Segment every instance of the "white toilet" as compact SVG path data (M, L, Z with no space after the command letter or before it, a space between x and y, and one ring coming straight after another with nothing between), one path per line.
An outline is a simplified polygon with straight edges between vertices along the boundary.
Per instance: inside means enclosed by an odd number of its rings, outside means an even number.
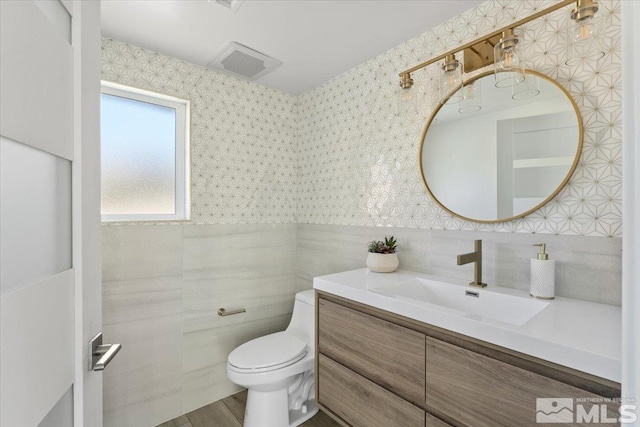
M243 427L291 427L299 425L317 413L318 409L315 403L315 377L314 373L315 349L315 293L313 289L296 294L292 318L286 330L258 338L241 345L230 353L227 364L227 375L232 382L248 389L248 394Z

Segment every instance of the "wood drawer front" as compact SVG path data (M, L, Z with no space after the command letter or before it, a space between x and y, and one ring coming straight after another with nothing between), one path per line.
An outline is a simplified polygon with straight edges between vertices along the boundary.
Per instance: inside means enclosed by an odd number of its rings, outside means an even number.
M319 403L353 427L425 427L425 411L417 407L325 356L320 353L319 358L319 373L318 377Z
M424 335L411 330L320 298L318 329L319 340L318 351L327 355L347 367L415 404L423 406L425 395L425 348Z
M422 406L424 402L425 354L424 335L406 328L320 298L318 328L318 350L352 370L415 404Z
M536 398L576 398L581 397L596 398L600 396L575 387L441 341L430 337L426 337L426 403L433 412L456 425L465 425L470 427L525 426L537 426L536 419ZM610 416L617 415L617 406L608 404ZM598 424L570 424L577 425L593 426ZM591 409L585 405L586 410Z

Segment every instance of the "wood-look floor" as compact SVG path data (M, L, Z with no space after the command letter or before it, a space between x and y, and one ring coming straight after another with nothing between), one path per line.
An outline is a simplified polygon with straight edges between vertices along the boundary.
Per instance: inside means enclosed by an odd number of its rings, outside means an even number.
M242 427L244 418L244 412L247 396L246 390L215 402L162 424L156 427ZM304 427L338 427L340 426L320 410L314 417L301 425Z

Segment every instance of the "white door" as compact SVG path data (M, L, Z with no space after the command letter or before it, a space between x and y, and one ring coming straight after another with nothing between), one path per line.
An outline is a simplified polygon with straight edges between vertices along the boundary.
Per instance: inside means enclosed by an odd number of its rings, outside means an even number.
M101 308L99 187L99 65L100 45L99 2L59 0L0 0L0 427L43 427L102 426L102 373L90 372L88 341L101 329Z

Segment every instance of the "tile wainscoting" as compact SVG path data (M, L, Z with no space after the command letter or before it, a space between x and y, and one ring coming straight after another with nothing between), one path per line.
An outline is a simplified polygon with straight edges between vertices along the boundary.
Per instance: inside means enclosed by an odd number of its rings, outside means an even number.
M295 291L295 262L296 224L264 225L158 225L138 226L128 225L103 227L103 328L106 341L122 343L123 350L104 373L104 427L157 425L241 390L226 378L226 360L230 351L240 344L256 337L284 329L290 319ZM216 312L219 307L230 309L242 307L248 309L245 314L219 318Z
M213 402L240 390L226 379L226 357L238 345L253 338L284 329L289 322L295 292L311 288L313 276L365 267L366 242L393 234L398 239L401 268L463 279L473 277L472 266L456 266L456 255L471 251L473 239L483 239L485 282L528 290L529 260L538 251L531 244L545 241L556 264L557 295L610 304L620 305L620 258L621 238L609 238L398 228L303 224L281 225L201 225L113 226L103 227L103 307L105 340L123 343L123 350L105 372L104 402L105 426L156 425ZM215 313L218 307L248 309L246 314L222 318Z
M551 259L556 259L556 295L608 304L621 305L621 239L593 237L462 231L383 227L370 227L308 224L297 224L296 278L297 290L311 287L313 277L353 269L365 267L367 252L366 243L372 240L379 240L386 236L395 235L399 244L400 268L461 279L473 279L473 265L456 266L456 255L473 251L473 239L483 239L483 280L489 284L528 290L529 286L529 259L534 258L538 250L532 244L545 242Z

